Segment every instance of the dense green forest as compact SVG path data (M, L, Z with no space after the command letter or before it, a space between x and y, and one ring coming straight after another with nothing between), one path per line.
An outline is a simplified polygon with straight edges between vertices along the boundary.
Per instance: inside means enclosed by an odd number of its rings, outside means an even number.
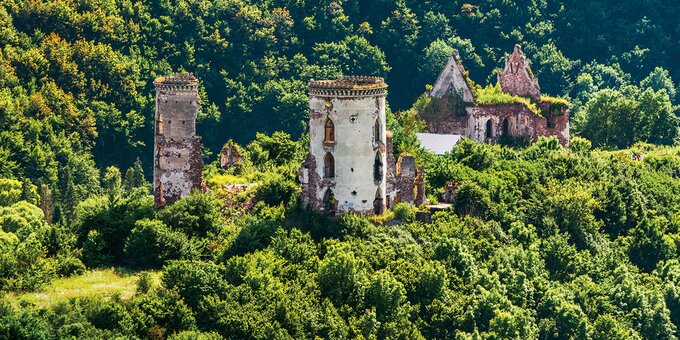
M304 154L303 144L278 133L271 137L262 135L244 150L248 161L226 173L213 166L205 173L211 192L198 192L162 210L155 210L147 186L123 186L120 173L107 172L103 195L90 197L79 205L71 226L46 225L39 208L21 199L21 183L2 186L0 277L0 289L15 292L37 289L59 276L77 275L87 268L162 269L160 285L151 285L148 276L140 276L136 293L127 299L115 294L62 299L47 306L32 304L16 297L0 302L0 338L97 338L122 337L191 339L348 338L509 338L676 339L680 333L680 148L637 144L631 151L593 151L589 141L577 137L566 150L553 138L540 140L531 146L516 148L465 141L444 157L422 154L430 191L451 180L462 181L452 210L435 214L430 225L415 220L416 208L401 203L385 215L366 217L351 214L331 219L300 208L297 202L298 187L293 176ZM229 190L225 184L260 183L237 191ZM645 154L644 160L631 160L630 152Z
M138 0L4 0L0 2L0 338L247 338L617 338L671 339L680 337L680 161L677 82L680 77L680 4L676 1L472 1ZM414 220L416 208L401 205L381 216L328 218L298 207L296 173L307 151L306 123L308 112L306 81L354 74L384 76L389 85L388 128L394 132L395 150L411 152L426 169L427 192L433 202L448 180L461 182L454 209L434 215L431 225ZM570 100L572 144L565 150L552 138L530 144L520 140L506 140L503 146L464 142L442 158L420 150L413 134L425 128L417 116L428 105L425 88L432 84L454 49L458 49L473 81L481 87L496 83L495 73L516 43L521 44L544 93ZM154 210L149 182L153 144L154 78L180 71L192 72L198 77L202 102L198 128L205 148L207 194L198 192L163 210ZM142 271L134 295L74 297L45 306L20 299L23 293L40 291L59 278L76 277L86 271L114 267L118 272ZM241 143L246 162L226 172L215 165L216 154L229 139ZM152 283L148 271L160 274L160 283ZM631 151L645 157L631 161Z

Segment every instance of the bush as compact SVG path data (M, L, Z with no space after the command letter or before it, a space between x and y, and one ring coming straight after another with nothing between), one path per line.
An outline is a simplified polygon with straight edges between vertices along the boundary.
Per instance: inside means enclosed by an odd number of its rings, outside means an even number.
M409 204L405 202L397 203L393 209L396 219L403 220L407 222L411 222L415 221L416 215L416 211L415 207L414 207Z
M282 175L273 173L268 173L257 187L255 197L258 201L262 201L269 205L274 206L290 202L295 197L294 195L298 190L298 185L294 182L283 177Z
M67 277L73 275L80 275L85 271L86 267L82 261L76 257L68 255L62 255L57 258L57 265L56 270L57 274L61 277Z
M136 292L139 294L145 294L149 292L152 287L153 283L151 276L148 272L145 272L140 274L138 279L137 281L137 285Z
M180 232L170 230L162 221L145 219L137 222L126 242L124 250L126 262L132 266L138 268L158 268L170 260L185 259L189 259L193 257L187 237Z
M164 222L173 229L178 230L189 236L205 237L210 234L218 235L223 226L223 221L220 210L221 208L219 200L211 194L198 191L194 191L188 196L179 200L164 210L161 215Z

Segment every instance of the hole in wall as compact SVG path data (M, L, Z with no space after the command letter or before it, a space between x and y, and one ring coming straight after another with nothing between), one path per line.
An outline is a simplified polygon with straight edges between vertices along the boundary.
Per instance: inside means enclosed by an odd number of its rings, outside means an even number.
M357 195L357 192L356 191L352 191L351 194L355 196Z
M351 168L351 172L354 172L354 170L355 169Z

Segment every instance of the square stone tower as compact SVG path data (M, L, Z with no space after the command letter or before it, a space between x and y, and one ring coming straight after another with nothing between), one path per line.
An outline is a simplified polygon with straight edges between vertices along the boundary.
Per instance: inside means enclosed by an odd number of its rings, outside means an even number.
M177 74L169 77L158 77L154 82L156 90L155 134L154 143L154 187L155 207L161 207L171 204L180 198L188 195L192 189L201 187L203 163L200 137L196 135L196 118L200 107L197 80L192 74Z
M385 100L387 86L382 78L374 77L344 77L334 80L310 80L307 87L310 97L310 152L299 172L299 179L302 184L302 203L316 210L334 214L349 212L370 213L382 213L386 203L386 160L386 135Z

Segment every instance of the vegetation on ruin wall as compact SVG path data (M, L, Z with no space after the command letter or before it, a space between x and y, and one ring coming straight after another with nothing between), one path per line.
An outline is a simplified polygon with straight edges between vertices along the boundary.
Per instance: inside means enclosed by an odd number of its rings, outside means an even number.
M680 148L639 143L627 151L593 151L587 139L573 138L569 149L562 148L555 138L544 138L532 145L518 149L464 141L444 157L416 153L426 168L428 193L437 193L450 181L460 182L452 209L435 215L431 225L415 221L415 209L403 203L381 216L329 218L298 208L294 168L299 166L304 144L279 136L260 136L262 143L248 145L243 152L249 164L225 171L212 167L206 179L220 186L212 177L252 178L253 184L235 198L219 186L209 193L196 193L163 210L154 212L147 186L134 189L143 195L120 192L114 175L103 193L79 205L73 227L61 232L48 225L32 226L30 203L19 203L21 183L6 184L0 189L2 227L0 266L3 271L2 291L13 291L0 299L0 337L5 338L238 338L265 339L274 338L516 338L671 339L680 335L680 250ZM91 268L121 267L153 270L150 275L100 269L78 276L84 263ZM33 282L40 277L45 288L23 286L37 293L17 293L16 282ZM70 297L49 299L60 286ZM643 155L641 160L631 160L631 152ZM71 266L75 271L54 270Z
M560 113L561 113L563 109L569 108L569 103L566 99L558 97L554 97L545 95L541 95L540 100L543 103L549 103L550 106L556 111Z
M502 91L500 85L496 84L497 85L488 85L485 87L478 86L476 91L477 95L475 99L477 105L491 105L514 104L524 104L529 110L529 111L535 114L540 114L540 110L530 98L509 94Z

